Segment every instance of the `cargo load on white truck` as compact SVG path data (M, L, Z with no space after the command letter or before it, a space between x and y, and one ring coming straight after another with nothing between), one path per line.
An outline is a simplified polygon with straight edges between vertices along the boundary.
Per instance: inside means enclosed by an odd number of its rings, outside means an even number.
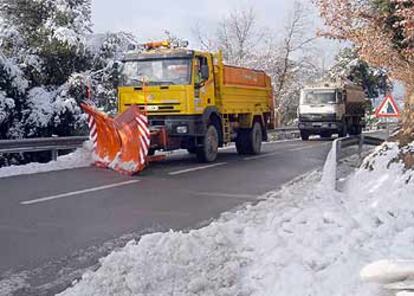
M360 135L365 124L364 118L367 101L365 93L362 87L349 81L338 80L336 81L324 81L308 85L304 87L301 92L298 114L299 121L298 126L303 140L308 140L310 135L319 135L322 137L330 137L334 134L338 134L339 137L343 137L349 134L354 135Z

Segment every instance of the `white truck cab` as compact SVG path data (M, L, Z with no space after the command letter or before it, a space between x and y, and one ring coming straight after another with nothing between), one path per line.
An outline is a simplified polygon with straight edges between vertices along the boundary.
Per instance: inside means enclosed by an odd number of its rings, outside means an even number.
M301 91L300 102L298 110L298 115L299 121L298 125L303 140L308 140L310 135L319 135L322 137L330 137L334 134L338 134L342 138L349 133L355 135L360 134L364 125L365 103L365 94L362 88L350 82L335 82L324 82L308 85Z

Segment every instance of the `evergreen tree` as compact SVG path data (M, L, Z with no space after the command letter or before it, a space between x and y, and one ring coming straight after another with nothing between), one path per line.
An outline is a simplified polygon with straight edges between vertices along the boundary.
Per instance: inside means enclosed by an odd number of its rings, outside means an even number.
M77 106L75 98L68 97L65 85L72 74L89 68L91 58L86 48L85 41L85 35L91 31L90 14L90 0L60 0L56 1L48 0L0 0L0 11L1 24L0 33L0 50L4 58L17 67L28 84L28 87L19 99L13 98L15 100L14 115L23 117L17 122L15 117L8 120L7 125L20 131L13 136L49 136L53 134L68 135L76 133L74 122L79 118L80 110ZM10 92L8 85L0 85L2 91ZM3 139L12 135L1 133ZM11 77L4 77L5 81L11 81ZM9 73L3 72L4 76Z
M73 135L78 133L78 127L82 124L81 111L76 101L80 99L71 95L70 88L70 80L73 73L84 71L91 67L91 56L86 46L85 36L91 32L90 12L91 0L0 0L0 139L48 136L55 134L61 136ZM25 155L27 161L32 159Z
M381 68L373 67L360 58L355 48L344 48L336 56L334 65L329 72L329 76L333 78L337 77L350 80L351 81L362 86L366 93L368 98L373 99L385 94L392 89L392 85L388 75L387 71Z

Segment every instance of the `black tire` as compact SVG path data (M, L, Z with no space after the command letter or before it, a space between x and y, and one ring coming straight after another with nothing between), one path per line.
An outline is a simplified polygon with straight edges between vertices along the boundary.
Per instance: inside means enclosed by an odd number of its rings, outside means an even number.
M320 134L321 138L328 139L332 137L332 134L329 132L324 132Z
M248 154L247 148L248 134L249 130L243 129L239 129L238 132L237 137L235 142L236 146L236 149L239 155L244 155Z
M195 147L190 147L192 148L187 148L188 153L191 154L196 154L197 152L197 148Z
M261 150L262 143L263 137L262 127L260 123L256 121L253 125L252 129L249 131L247 149L248 147L248 153L254 155L260 154Z
M154 156L156 151L155 149L149 149L148 152L148 156Z
M261 124L256 121L251 129L239 129L238 134L236 141L236 147L237 151L240 155L244 155L248 154L251 155L255 155L260 154L261 150L262 143L263 137L263 130Z
M362 133L362 126L360 125L359 124L356 128L356 135L361 135Z
M348 136L348 128L347 130L346 125L344 125L340 131L339 130L338 137L343 138L347 136Z
M300 131L301 138L303 141L307 141L309 140L309 136L310 136L308 132L302 131Z
M197 159L201 162L207 162L205 163L214 162L217 158L219 142L219 134L217 129L214 125L210 124L207 128L203 141L203 146L198 148L197 149L196 153Z
M344 121L342 129L339 131L338 136L339 138L346 137L348 134L347 123L345 122Z
M350 134L354 136L359 135L362 133L362 127L359 125L353 125L351 129Z

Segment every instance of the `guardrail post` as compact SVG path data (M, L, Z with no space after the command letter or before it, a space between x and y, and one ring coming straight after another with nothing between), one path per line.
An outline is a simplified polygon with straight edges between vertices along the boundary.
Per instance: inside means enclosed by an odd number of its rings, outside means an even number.
M54 149L52 149L51 152L52 159L53 161L57 161L58 157L58 150Z
M337 141L336 142L336 161L338 164L339 159L340 161L341 149L342 151L341 141L339 140Z
M58 155L58 150L54 149L52 149L51 152L52 159L53 161L57 161ZM52 138L56 139L57 137L58 139L58 135L52 134Z
M365 138L365 136L361 134L359 138L359 145L358 150L359 158L363 157L362 156L362 152Z

